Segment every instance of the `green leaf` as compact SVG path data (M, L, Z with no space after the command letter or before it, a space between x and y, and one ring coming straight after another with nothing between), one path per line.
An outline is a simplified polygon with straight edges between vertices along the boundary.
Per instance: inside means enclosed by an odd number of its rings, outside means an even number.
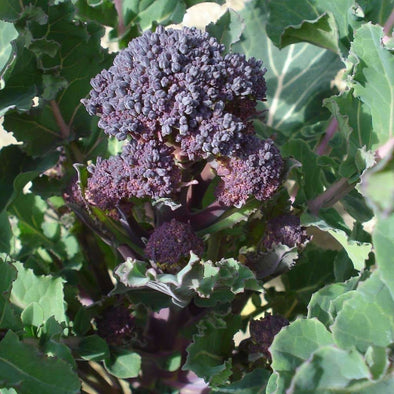
M39 353L39 351L31 345L26 344L19 341L17 335L9 331L0 343L0 385L10 388L12 387L16 388L18 393L23 394L51 394L55 393L67 394L78 393L80 389L80 382L76 373L72 370L70 366L62 360L49 358Z
M79 344L78 351L80 356L84 359L88 361L100 361L108 358L110 355L108 346L105 340L100 337L96 335L89 335L91 336L84 337Z
M48 155L42 159L34 159L22 152L18 146L8 146L0 150L0 160L2 164L0 170L0 187L2 191L0 195L0 211L3 211L8 205L12 201L19 195L21 194L24 186L40 174L55 164L57 160L57 155Z
M369 243L364 243L356 241L349 239L348 235L342 230L337 228L333 228L332 226L327 224L323 219L319 219L308 214L305 214L302 216L304 225L312 225L317 227L321 230L327 232L341 244L351 260L353 264L355 269L359 270L363 270L365 265L364 263L368 258L369 253L372 251L372 245Z
M106 26L116 27L117 16L113 1L109 0L100 0L97 5L92 5L91 1L85 0L78 0L74 3L77 9L77 14L81 19L85 20L98 22Z
M383 32L382 27L373 25L369 23L359 28L356 32L354 41L352 43L347 65L348 83L354 90L354 95L367 105L372 116L372 120L374 139L371 148L375 149L393 137L394 120L394 57L391 52L383 47L381 43L383 36Z
M357 290L351 293L351 296L343 302L342 308L339 310L334 323L331 328L336 342L341 348L348 349L355 347L364 353L369 346L386 347L394 341L394 317L392 313L394 309L394 300L388 288L381 280L379 276L379 272L374 272L371 277L364 282L360 284Z
M153 0L145 0L141 1L137 0L124 0L122 3L125 22L126 25L138 24L142 31L149 29L153 26L153 22L164 25L171 23L177 23L181 22L186 9L183 1L175 0L162 0L158 2Z
M12 66L12 70L7 71L6 85L0 92L0 116L3 116L8 110L15 109L22 111L26 111L30 109L33 103L32 99L38 95L41 82L41 74L37 69L35 55L26 49L22 48L17 50L16 62ZM19 43L18 47L24 44Z
M220 43L224 44L227 50L229 50L233 44L239 41L243 30L244 26L243 22L238 13L237 13L230 8L214 23L210 23L206 28L206 30L209 34L217 39Z
M328 328L334 321L335 316L332 315L332 303L340 296L350 291L355 289L357 285L358 278L353 278L345 283L337 283L326 286L318 291L312 295L311 299L308 305L308 314L307 316L309 319L314 317L317 318Z
M66 320L63 292L63 282L61 278L54 278L50 276L36 276L31 269L25 269L21 263L15 263L14 265L18 272L18 275L12 286L10 300L14 305L23 310L25 310L32 302L36 302L43 310L43 323L53 315L58 322L65 322Z
M11 248L10 241L11 243L12 233L9 221L8 214L4 211L0 213L0 252L2 252L9 253Z
M358 27L362 21L352 14L356 4L354 0L333 0L329 2L322 0L300 0L297 4L297 9L295 10L290 0L273 0L269 6L271 13L268 28L268 33L273 41L278 47L282 47L290 42L305 41L312 42L316 45L327 47L333 50L340 48L341 52L346 52L352 37L352 31Z
M304 198L305 200L309 200L323 192L323 184L322 179L323 175L321 167L318 164L318 157L310 148L306 142L300 139L292 139L282 146L281 151L282 155L294 157L297 160L302 164L302 168L295 171L303 173L299 178L299 184L302 191L301 195L296 197L299 199Z
M256 368L256 369L248 373L240 380L224 386L217 387L212 389L212 392L218 394L224 394L228 393L239 394L261 394L265 393L265 389L270 376L270 372L266 369Z
M377 380L383 377L389 367L390 363L388 355L389 355L389 350L381 347L370 346L367 350L365 356L365 360L372 374L373 380Z
M44 318L44 311L42 307L36 302L32 302L25 308L21 314L21 319L23 324L27 326L33 326L38 327L45 321Z
M0 259L0 329L10 329L17 330L21 328L21 324L20 320L17 316L12 305L9 300L12 284L15 280L17 276L17 272L15 268L12 264L7 262Z
M311 359L303 363L296 371L291 383L289 391L299 393L306 393L321 392L328 393L346 389L352 385L354 381L366 379L370 378L370 373L361 354L354 350L347 351L330 346L319 348L312 356Z
M4 75L8 67L10 66L14 59L15 54L11 42L18 37L18 33L13 24L8 22L0 21L0 49L1 47L0 56L0 80L4 78Z
M269 350L272 356L272 369L281 373L282 371L291 373L312 355L315 351L324 346L333 344L334 342L331 334L319 320L314 319L298 319L288 326L283 328L275 337L273 342Z
M111 353L111 358L104 360L104 365L107 371L116 377L124 379L137 377L139 373L141 366L141 356L134 352L129 351L125 349L117 349L116 352Z
M229 359L232 349L234 345L233 341L233 337L240 327L241 323L241 317L234 315L227 318L224 326L215 324L215 320L208 318L201 321L198 325L198 333L193 336L193 343L186 348L188 355L182 370L191 370L206 381L208 381L213 385L219 385L225 383L231 374L231 359Z
M240 263L233 259L222 259L217 262L208 261L204 262L192 253L188 264L180 271L176 274L163 274L157 273L155 269L149 267L147 262L135 260L129 258L115 269L114 273L124 285L131 288L148 287L166 294L171 297L173 302L180 307L185 307L195 296L195 302L200 306L213 306L218 303L223 303L232 301L236 294L243 292L247 289L255 290L259 290L260 286L253 274L249 269Z
M265 77L267 85L267 103L265 108L269 110L267 117L267 126L279 130L287 135L308 123L313 123L323 117L327 118L327 114L322 110L321 101L324 97L333 95L330 84L339 69L343 66L338 56L330 51L319 48L309 44L293 44L281 50L275 47L265 32L265 24L267 17L266 2L260 0L246 3L244 8L240 13L245 22L245 28L241 36L241 40L233 45L233 51L242 52L247 55L262 59L267 70Z
M394 215L392 215L387 218L379 218L373 233L373 241L375 249L375 253L381 281L386 285L390 292L393 299L394 299L394 266L392 262L392 253L394 249L394 241L393 237L394 231Z
M296 17L302 13L302 18L296 19L294 16L294 10L289 8L290 4L285 5L277 0L270 3L270 18L267 27L267 32L277 47L282 48L293 43L304 42L308 42L321 47L332 51L339 54L338 39L338 33L337 28L333 14L330 12L321 13L312 8L308 9L304 8L300 10L298 7ZM311 3L303 2L301 6L309 5ZM283 32L279 31L285 26Z

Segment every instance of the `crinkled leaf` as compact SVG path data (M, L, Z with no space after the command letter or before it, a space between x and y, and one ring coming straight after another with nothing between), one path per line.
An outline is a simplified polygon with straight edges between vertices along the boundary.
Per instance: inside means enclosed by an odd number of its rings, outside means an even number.
M394 300L388 288L381 280L378 272L374 272L370 278L364 282L360 284L357 290L351 293L351 297L345 300L337 315L334 323L331 327L336 343L344 349L355 347L362 352L365 352L370 345L376 346L385 347L394 342L394 317L392 313L394 309Z
M367 105L372 116L372 121L374 137L372 141L372 149L381 145L393 137L394 120L394 57L392 53L381 45L381 41L383 37L383 32L382 27L373 25L369 23L359 28L355 34L355 38L352 44L347 66L348 78L349 84L354 90L354 95Z
M193 343L187 347L187 351L188 355L185 363L183 367L184 370L191 370L201 377L208 381L213 385L219 385L225 383L228 378L231 374L231 359L229 359L233 345L233 337L236 331L240 328L241 320L240 316L233 315L226 319L226 325L219 327L211 324L209 319L202 320L198 325L198 333L193 336Z
M358 282L358 278L353 278L345 283L337 283L326 286L318 291L312 295L311 299L308 305L308 318L317 318L328 328L334 321L335 316L331 315L332 309L332 302L340 296L356 288Z
M31 269L25 269L21 263L15 263L14 265L18 272L18 275L13 284L10 297L10 301L16 306L22 310L25 310L32 302L36 302L43 309L43 319L42 323L53 315L58 322L62 322L66 321L65 309L63 291L63 282L61 278L55 278L51 276L36 276Z
M105 360L104 361L104 365L107 371L116 377L124 379L137 377L139 373L141 366L141 356L134 352L124 349L118 349L111 353L111 357Z
M287 135L307 123L313 123L323 115L326 116L321 107L321 101L326 95L330 96L330 83L339 69L343 66L337 55L329 51L314 46L310 44L293 44L281 50L275 47L265 32L265 23L267 15L265 1L247 2L241 14L245 21L245 28L241 36L241 40L233 45L233 51L242 52L247 55L262 59L267 70L265 77L267 85L267 103L266 107L269 111L267 118L267 126L278 129Z
M296 371L291 383L289 391L294 392L306 393L321 392L327 393L340 390L344 390L352 386L355 381L362 380L370 378L370 372L361 354L354 350L343 350L330 346L319 348L312 356L311 359L306 361Z
M286 371L291 373L305 361L318 349L324 346L333 344L334 341L330 333L321 322L314 318L312 319L298 319L288 326L283 328L275 337L273 342L269 350L272 356L272 369L279 372Z
M232 301L235 295L247 289L259 290L260 287L252 272L240 263L233 259L223 259L215 263L210 261L203 262L195 255L191 253L191 258L186 266L176 274L159 274L154 268L149 268L148 263L141 261L130 259L130 258L116 268L115 272L121 283L132 288L147 287L161 292L170 296L175 304L182 307L186 306L195 295L195 303L204 306L213 306L219 302L223 303Z
M41 354L34 346L20 342L16 334L9 331L0 343L0 385L10 388L14 386L19 394L49 394L58 393L67 394L78 393L80 389L80 382L76 373L72 370L70 366L62 360L48 357Z

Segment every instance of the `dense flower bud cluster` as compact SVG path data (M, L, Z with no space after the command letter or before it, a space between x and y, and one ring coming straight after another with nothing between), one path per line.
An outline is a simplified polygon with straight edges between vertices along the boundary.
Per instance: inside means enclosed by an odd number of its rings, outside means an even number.
M254 320L250 322L250 329L251 341L249 345L249 353L262 353L268 360L272 358L271 357L269 350L268 350L272 343L276 334L285 326L289 325L289 321L282 316L278 315L271 315L267 313L264 318L258 320Z
M278 151L270 140L264 141L256 138L251 119L256 113L257 102L265 99L266 85L261 61L252 58L248 60L241 54L223 54L224 46L206 33L194 28L168 29L159 26L154 33L149 31L131 41L128 46L117 55L112 66L92 79L90 97L82 101L90 114L100 116L99 126L108 134L122 140L130 138L122 155L106 160L98 160L95 166L90 167L91 175L88 185L87 197L90 202L104 209L111 209L122 200L132 197L149 197L154 199L173 196L180 186L180 162L207 159L218 163L218 175L223 179L217 192L218 201L227 206L242 206L251 195L260 200L269 199L280 185L283 163ZM190 175L182 184L194 181Z
M135 326L135 319L132 315L129 309L123 306L118 306L107 309L103 314L101 318L97 320L96 325L97 325L98 335L107 340L108 343L112 345L119 346L129 342L132 339Z
M248 197L252 195L259 200L265 200L270 198L277 189L281 182L283 166L283 161L278 150L273 144L272 140L261 140L254 136L248 136L237 156L222 160L217 171L222 180L217 189L217 195L218 201L228 206L242 206L246 201Z
M265 237L263 241L263 245L268 249L272 248L273 244L281 244L286 245L290 247L301 247L310 239L306 232L304 228L300 224L300 220L298 216L288 214L276 217L270 220L267 225Z
M88 179L88 187L86 193L86 198L92 203L104 209L112 209L119 201L133 197L143 198L144 197L150 197L155 199L168 196L175 192L179 186L181 179L181 172L174 162L171 148L153 140L143 143L139 143L132 139L129 143L124 146L121 154L117 156L113 156L106 160L98 158L95 166L87 167L92 176Z
M203 242L193 231L189 224L172 219L170 222L166 222L154 230L149 239L146 246L145 251L146 256L157 264L164 272L175 273L179 271L187 262L190 255L190 251L193 251L196 255L201 256L203 252Z
M266 87L264 77L265 69L261 67L261 62L253 58L246 60L244 55L236 54L221 55L225 48L206 33L193 28L185 28L181 30L167 29L159 26L155 32L147 32L130 42L128 48L120 52L109 69L104 70L91 81L93 88L90 94L90 98L83 101L89 113L100 116L99 125L110 135L122 140L129 135L139 140L156 139L173 142L181 146L182 151L192 159L210 154L227 154L237 148L237 142L249 128L247 118L254 114L257 101L265 98Z

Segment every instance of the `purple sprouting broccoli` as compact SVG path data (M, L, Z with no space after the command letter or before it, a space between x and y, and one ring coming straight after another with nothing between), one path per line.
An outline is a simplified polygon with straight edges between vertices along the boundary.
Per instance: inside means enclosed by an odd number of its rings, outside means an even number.
M285 326L289 325L289 321L282 316L278 315L273 315L266 313L264 318L257 320L252 320L250 323L250 334L251 336L248 349L250 353L259 353L263 354L266 359L269 360L271 359L271 355L269 349L273 341L276 334Z
M169 222L165 222L153 231L146 245L145 252L146 256L151 260L164 272L171 273L175 273L185 266L189 259L191 251L200 257L204 251L203 242L193 231L190 224L182 222L173 219Z
M249 136L244 138L244 142L240 151L236 157L219 159L219 164L217 172L221 178L221 182L217 189L217 195L218 201L227 206L242 206L250 196L254 196L257 200L267 200L272 196L279 186L281 182L283 169L283 161L278 150L273 144L272 140L262 140L255 136Z
M224 46L206 33L194 28L185 28L181 30L167 29L159 26L154 33L149 31L131 41L126 49L122 50L115 58L113 66L97 75L91 82L93 89L90 93L90 98L82 100L89 113L100 117L99 125L108 134L122 140L129 136L137 140L157 140L177 145L185 156L192 160L206 157L210 154L217 155L227 155L237 150L243 135L254 133L249 118L256 114L257 100L265 100L266 86L264 76L266 71L261 62L253 58L246 60L245 56L240 54L228 54L223 56Z
M100 319L97 319L96 323L98 335L105 339L110 345L120 346L129 343L133 336L135 328L135 319L130 310L122 305L112 307L105 310Z
M274 218L269 221L267 225L266 232L263 242L264 247L268 249L272 248L274 244L281 244L286 245L289 247L302 247L309 241L309 237L306 232L305 228L301 226L299 217L290 214L286 214Z
M176 165L172 153L173 149L165 145L153 140L142 143L132 140L124 146L121 154L117 156L113 156L106 160L98 158L95 166L87 167L91 174L88 180L87 190L85 194L89 202L103 209L113 209L120 201L135 197L141 198L148 197L155 199L169 196L177 191L180 186L181 176L181 171Z

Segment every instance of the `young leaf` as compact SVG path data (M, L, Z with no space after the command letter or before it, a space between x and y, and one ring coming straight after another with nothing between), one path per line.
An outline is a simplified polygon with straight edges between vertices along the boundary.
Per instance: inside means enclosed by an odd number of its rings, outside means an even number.
M354 350L343 350L330 346L319 348L312 356L311 359L303 363L297 370L292 380L289 392L330 392L349 389L349 393L352 385L358 380L362 380L370 378L370 372L361 354Z
M77 375L68 364L61 360L47 357L39 353L38 349L33 346L19 341L17 336L14 332L9 331L0 343L0 385L10 388L11 387L16 388L18 393L23 394L53 394L54 392L64 394L69 394L78 393L80 389L80 383Z
M118 349L111 353L111 357L104 360L104 365L108 372L117 377L122 379L131 378L138 376L141 366L141 357L139 354L123 349Z
M188 356L182 369L190 369L205 380L214 385L219 385L225 383L231 374L231 359L228 359L231 354L231 349L233 346L233 337L235 333L240 327L241 320L239 316L233 316L228 317L224 326L217 326L209 319L201 321L198 326L198 333L193 336L193 343L187 349Z
M66 320L63 290L63 282L61 278L55 278L51 276L36 276L31 269L25 269L21 263L15 263L14 265L17 270L18 275L13 284L10 297L10 301L16 306L24 311L32 302L36 302L43 310L43 323L53 315L58 322L65 322Z
M394 340L394 318L392 312L394 309L394 300L389 290L381 280L378 272L374 272L371 277L364 282L360 284L357 290L351 293L351 296L343 302L343 306L337 315L334 323L331 328L336 342L341 348L348 349L355 347L364 353L370 345L384 347L389 346Z

